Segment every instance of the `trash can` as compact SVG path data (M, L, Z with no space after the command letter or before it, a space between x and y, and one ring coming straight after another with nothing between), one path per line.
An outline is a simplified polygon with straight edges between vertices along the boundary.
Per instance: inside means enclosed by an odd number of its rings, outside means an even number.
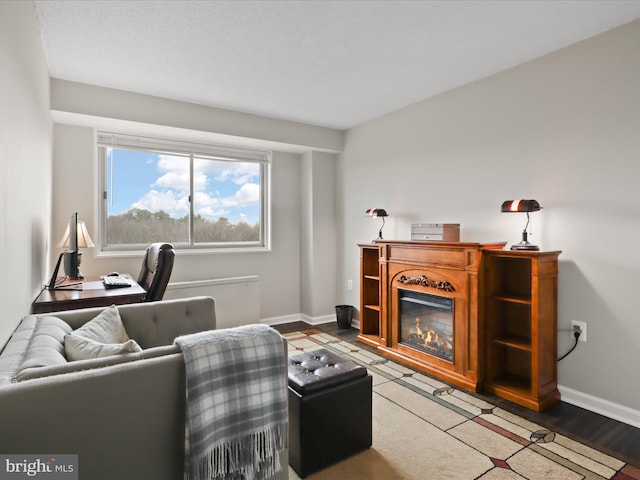
M336 311L337 322L340 329L349 329L351 326L353 314L354 307L350 305L338 305L335 307Z

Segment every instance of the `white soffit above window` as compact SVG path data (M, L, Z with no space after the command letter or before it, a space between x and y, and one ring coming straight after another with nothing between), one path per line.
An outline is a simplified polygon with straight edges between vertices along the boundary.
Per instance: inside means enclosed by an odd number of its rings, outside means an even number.
M89 1L35 0L35 4L51 77L338 129L346 129L427 98L525 62L629 22L640 17L640 0L554 0L366 1L291 1L93 0Z

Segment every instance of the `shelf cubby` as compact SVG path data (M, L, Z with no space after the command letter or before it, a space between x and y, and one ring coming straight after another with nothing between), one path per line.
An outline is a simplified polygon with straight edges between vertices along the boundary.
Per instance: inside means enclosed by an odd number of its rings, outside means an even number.
M559 252L516 251L486 251L484 256L485 302L484 322L485 326L485 370L484 389L506 399L538 411L558 401L560 397L557 387L557 259Z
M360 332L359 336L360 340L373 346L378 346L381 333L381 295L379 257L380 251L378 246L374 245L360 245L360 289Z

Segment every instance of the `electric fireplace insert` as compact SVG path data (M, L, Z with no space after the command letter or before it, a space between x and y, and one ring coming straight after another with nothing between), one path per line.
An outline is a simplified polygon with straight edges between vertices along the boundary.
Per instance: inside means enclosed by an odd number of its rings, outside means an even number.
M400 319L399 326L400 330L399 343L440 358L453 362L454 357L453 298L428 294L415 291L401 289L398 291L399 297L399 315Z

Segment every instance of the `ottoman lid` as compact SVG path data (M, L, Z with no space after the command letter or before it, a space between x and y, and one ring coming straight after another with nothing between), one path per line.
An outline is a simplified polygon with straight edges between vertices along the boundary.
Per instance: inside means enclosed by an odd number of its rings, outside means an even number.
M309 352L304 352L290 356L288 364L288 378L289 386L301 394L313 392L357 378L367 376L367 369L327 349L320 349Z

